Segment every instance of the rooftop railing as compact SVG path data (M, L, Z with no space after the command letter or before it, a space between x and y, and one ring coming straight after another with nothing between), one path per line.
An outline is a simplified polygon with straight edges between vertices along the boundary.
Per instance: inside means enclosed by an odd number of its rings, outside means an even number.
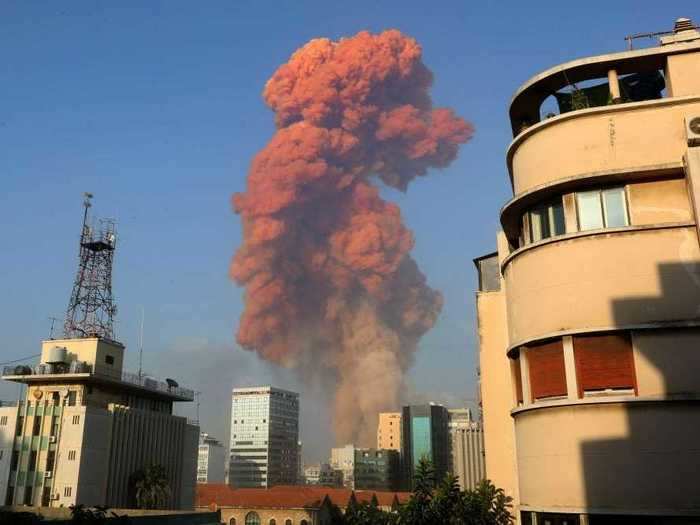
M89 363L75 361L69 366L60 366L41 364L33 367L25 365L4 366L2 376L27 376L73 374L88 374L93 377L119 381L132 385L138 386L151 391L174 395L192 401L194 397L194 390L181 387L173 381L165 382L146 375L122 371L121 376L112 375L95 372Z

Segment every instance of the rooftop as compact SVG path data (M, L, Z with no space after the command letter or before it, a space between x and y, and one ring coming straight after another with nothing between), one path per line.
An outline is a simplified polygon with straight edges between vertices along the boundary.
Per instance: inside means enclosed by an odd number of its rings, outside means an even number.
M110 384L127 389L138 391L143 394L149 394L177 401L194 401L194 391L181 387L172 380L162 381L147 375L123 371L119 374L112 375L95 372L89 363L74 361L75 365L63 367L41 364L34 367L24 364L5 366L2 371L2 379L9 381L23 383L45 383L58 382L63 383L70 381Z
M319 486L277 486L267 489L256 489L252 488L236 489L224 484L198 484L197 489L195 507L207 507L214 504L218 507L262 508L319 508L326 496L335 504L341 507L345 506L353 493L350 489ZM395 502L404 503L408 501L411 493L401 492L367 491L360 490L354 492L357 502L371 502L372 496L376 495L379 505L385 507L391 507Z

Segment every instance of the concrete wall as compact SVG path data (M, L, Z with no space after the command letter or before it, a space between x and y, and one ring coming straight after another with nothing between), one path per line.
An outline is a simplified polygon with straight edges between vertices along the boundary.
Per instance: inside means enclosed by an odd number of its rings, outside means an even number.
M691 96L700 93L700 62L697 58L697 54L682 54L668 57L666 72L668 92L671 97Z
M185 418L154 412L145 411L112 404L108 409L112 414L112 432L106 504L113 507L128 507L132 505L129 495L129 479L135 472L152 464L157 464L165 467L171 488L171 497L166 508L176 509L191 508L196 477L196 460L199 429L188 424Z
M510 260L504 270L507 296L510 345L564 331L612 327L664 321L698 320L700 312L700 249L694 226L666 228L589 235L551 242L522 252ZM615 308L620 301L627 301L625 308Z
M518 496L518 488L516 474L514 425L509 412L514 404L513 386L511 381L510 364L505 352L508 343L506 325L506 308L504 292L482 292L477 294L477 306L481 392L483 416L486 477L512 497L517 508Z
M675 402L672 408L664 402L578 404L523 411L516 416L517 453L520 490L520 502L523 507L554 512L600 512L676 514L682 512L700 512L700 500L689 496L695 493L700 451L697 446L697 436L700 431L700 412L696 404Z
M0 504L6 503L6 494L9 480L11 461L17 421L18 410L18 406L10 406L6 407L0 407L0 500Z
M110 444L112 433L112 420L111 413L106 410L92 407L83 407L85 415L85 421L82 439L82 446L78 446L77 451L80 468L76 498L79 503L86 505L101 505L105 500L106 495L110 448ZM62 449L61 453L63 462L65 461L66 449ZM65 421L66 426L70 427L70 421Z
M319 525L320 521L319 516L319 511L315 509L298 509L250 508L244 509L227 507L223 507L219 509L221 513L221 520L224 525L234 524L231 519L235 519L235 525L245 525L245 516L250 512L255 512L259 515L262 525L268 525L270 519L275 519L277 525L284 525L287 519L291 520L292 525L300 525L302 520L307 520L308 525Z

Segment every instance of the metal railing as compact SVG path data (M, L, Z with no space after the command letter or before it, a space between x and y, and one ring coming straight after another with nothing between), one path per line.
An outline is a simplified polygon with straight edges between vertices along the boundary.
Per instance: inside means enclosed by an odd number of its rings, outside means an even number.
M49 367L21 365L7 366L3 367L3 376L17 376L54 375L83 373L91 376L114 381L119 381L144 388L151 391L165 393L177 396L190 401L194 400L194 391L183 387L171 385L165 382L146 375L138 374L126 371L122 371L121 376L93 372L92 366L86 363L82 363L82 365L72 370L68 367Z

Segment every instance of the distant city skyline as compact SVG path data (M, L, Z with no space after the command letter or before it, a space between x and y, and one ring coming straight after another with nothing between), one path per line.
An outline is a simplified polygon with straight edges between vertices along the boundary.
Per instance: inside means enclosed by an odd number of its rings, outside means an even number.
M300 393L305 401L299 420L309 435L303 439L306 458L321 461L334 442L319 382L303 382L284 369L267 365L233 343L243 292L227 279L227 267L240 239L240 224L230 207L230 196L241 189L252 156L270 139L275 126L259 95L271 73L298 47L314 37L336 37L396 27L422 43L425 64L434 72L433 97L473 122L477 133L452 166L404 194L382 189L384 197L399 204L403 218L416 235L414 254L432 287L445 293L445 306L435 328L422 339L410 376L406 403L434 400L450 406L475 406L476 370L472 257L495 250L492 232L498 228L498 210L510 195L502 154L511 137L505 107L518 86L533 74L573 57L625 49L625 34L663 30L679 15L700 19L696 1L641 5L637 2L590 2L584 11L574 5L543 6L448 2L426 14L423 3L357 2L343 6L312 1L281 10L276 4L221 1L195 7L185 2L143 4L135 1L99 7L84 1L56 8L30 3L7 4L0 20L0 78L6 103L0 122L2 193L0 200L0 242L6 251L0 261L1 317L8 330L3 362L34 355L41 339L48 337L52 316L63 321L75 268L83 191L93 192L96 214L117 219L118 250L115 259L114 293L119 310L115 320L115 337L128 347L125 369L137 370L141 311L145 311L143 370L177 379L201 392L199 414L203 427L222 440L229 434L228 416L220 413L234 385L272 383ZM17 386L0 385L0 399L16 398ZM195 403L177 410L193 419L197 415Z

